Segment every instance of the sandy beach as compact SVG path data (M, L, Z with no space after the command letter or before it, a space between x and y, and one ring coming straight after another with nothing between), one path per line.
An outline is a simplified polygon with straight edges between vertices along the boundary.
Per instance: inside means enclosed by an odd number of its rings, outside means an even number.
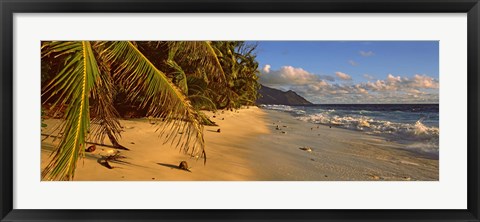
M121 120L124 131L119 142L130 149L129 151L119 150L121 156L126 157L111 163L112 169L105 167L99 160L103 157L118 151L106 145L98 146L94 152L86 154L85 158L79 160L74 180L81 181L200 181L348 181L392 180L397 181L413 180L431 181L439 180L439 158L420 154L405 149L405 145L356 131L303 122L295 119L287 113L251 107L232 111L218 111L214 114L210 112L205 113L219 126L205 126L205 138L207 157L207 163L179 152L178 148L171 147L170 143L164 144L163 139L158 137L155 126L146 118L142 119ZM51 137L43 141L41 153L42 169L47 165L50 155L58 140ZM47 135L60 120L50 119L44 121L49 126L41 131ZM191 172L178 169L178 164L182 161L187 161ZM312 150L301 150L307 146Z

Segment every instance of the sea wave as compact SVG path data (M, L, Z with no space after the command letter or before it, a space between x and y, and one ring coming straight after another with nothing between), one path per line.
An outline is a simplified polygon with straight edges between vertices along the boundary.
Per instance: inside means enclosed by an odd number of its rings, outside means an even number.
M425 125L426 118L421 118L414 122L400 122L396 119L386 120L375 117L380 113L363 110L345 112L341 110L337 111L334 109L319 109L304 111L302 107L296 107L281 105L264 105L263 107L267 109L282 111L294 114L294 118L307 122L328 125L343 128L362 131L368 134L384 136L396 141L409 143L412 149L433 153L438 153L439 141L439 130L438 126L433 126Z
M260 107L272 110L276 110L285 112L292 113L299 115L306 114L306 112L305 111L291 106L285 105L260 105Z
M334 115L324 112L325 113L320 113L297 117L297 119L308 122L321 124L332 125L344 128L358 130L376 134L386 134L399 136L401 138L413 138L416 140L425 140L438 139L439 133L439 127L427 126L422 123L423 119L421 119L412 124L406 123L399 123L388 121L375 119L363 116L359 116L355 117L351 116L342 116Z

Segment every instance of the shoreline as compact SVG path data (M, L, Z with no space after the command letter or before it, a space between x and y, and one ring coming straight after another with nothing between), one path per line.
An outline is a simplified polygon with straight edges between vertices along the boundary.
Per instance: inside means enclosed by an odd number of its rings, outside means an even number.
M403 145L376 135L369 135L359 131L334 127L318 124L303 122L284 112L271 110L261 110L268 113L266 120L272 125L271 129L275 130L279 122L287 126L285 136L280 132L266 137L263 141L272 141L291 159L291 166L287 167L277 164L277 168L286 168L290 171L288 176L294 180L363 181L376 180L391 180L395 181L416 180L438 180L438 159L405 149ZM312 148L312 152L307 152L297 149L304 146ZM285 143L291 147L286 148ZM277 175L281 177L286 175Z
M407 146L412 144L412 141L408 141L400 139L396 136L387 134L377 134L371 133L354 128L346 128L336 124L316 123L307 122L303 121L297 119L301 123L308 124L313 126L314 128L319 125L326 127L330 127L337 129L345 130L357 133L360 133L365 136L375 137L386 141L390 141L396 143L397 145L396 147L412 153L412 155L416 155L428 158L435 159L439 159L439 155L438 150L435 152L430 152L418 149L407 148L409 147ZM272 114L277 113L282 113L286 115L284 118L288 118L288 117L296 119L296 118L284 111L267 109L261 109L267 112L272 111Z
M439 176L438 160L415 154L410 151L401 149L402 145L377 136L369 135L355 131L300 121L283 112L250 107L234 111L205 112L218 126L205 126L204 131L207 156L207 162L205 166L202 159L196 160L180 152L178 148L173 148L163 142L147 119L119 120L125 129L119 142L132 150L119 152L126 157L119 163L112 163L113 169L109 169L99 164L98 159L114 149L104 146L97 146L97 151L86 154L86 158L79 160L74 181L81 181L217 181L361 181L390 180L397 181L420 180L437 181ZM53 147L52 139L47 139L42 145L42 169L46 165L50 151ZM175 169L182 160L187 161L192 172ZM311 152L298 149L302 147L311 147ZM48 122L60 121L49 119ZM216 129L222 129L219 134Z

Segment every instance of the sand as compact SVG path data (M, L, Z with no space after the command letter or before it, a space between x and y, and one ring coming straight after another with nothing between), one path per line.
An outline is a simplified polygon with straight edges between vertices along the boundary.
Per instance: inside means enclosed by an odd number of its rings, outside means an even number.
M223 181L351 181L392 180L397 181L414 180L438 180L438 157L419 154L406 149L405 145L361 132L302 122L285 113L253 107L232 111L219 111L214 114L207 111L207 115L220 126L205 126L205 138L207 157L206 166L203 161L179 152L179 149L164 143L148 119L121 120L124 131L119 142L130 149L130 151L119 150L119 155L125 156L120 161L111 163L113 169L109 169L99 162L102 157L118 151L108 146L98 146L95 151L79 161L74 179L78 181L119 181L128 180L133 181ZM48 162L50 154L58 141L53 138L48 138L42 142L42 170ZM49 119L45 121L49 126L41 132L48 134L60 120ZM181 161L187 161L191 172L176 168ZM311 151L300 150L303 147L310 147Z

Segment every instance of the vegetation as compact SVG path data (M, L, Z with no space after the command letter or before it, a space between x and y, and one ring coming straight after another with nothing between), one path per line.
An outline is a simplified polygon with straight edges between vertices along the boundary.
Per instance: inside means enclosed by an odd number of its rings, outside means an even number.
M212 42L205 41L169 42L136 42L126 41L112 42L96 41L50 42L42 42L42 108L51 116L59 116L65 120L60 129L62 137L51 161L42 172L42 178L48 180L73 180L78 158L83 156L87 140L102 143L107 136L114 146L121 149L128 149L119 144L121 128L118 118L125 117L125 110L132 110L138 115L157 119L163 121L160 132L166 142L170 141L184 152L194 156L199 156L206 161L206 155L203 134L203 124L213 124L200 110L233 109L245 105L253 105L258 95L257 70L258 64L255 60L255 46L239 42L230 41Z

